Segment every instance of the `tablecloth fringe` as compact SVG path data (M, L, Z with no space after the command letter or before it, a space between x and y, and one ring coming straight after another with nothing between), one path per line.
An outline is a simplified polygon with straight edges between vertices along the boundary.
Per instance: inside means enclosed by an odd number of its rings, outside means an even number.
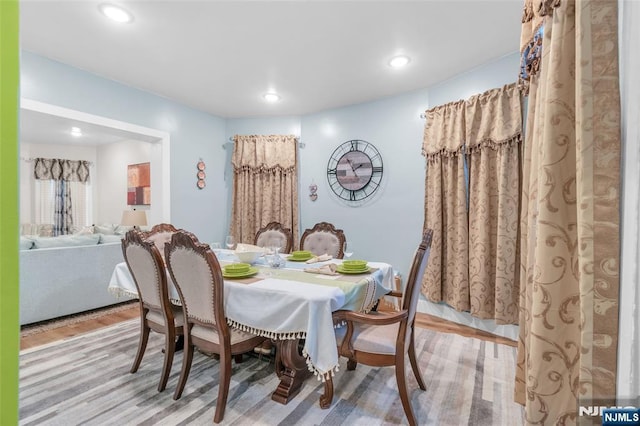
M139 297L137 292L133 292L122 288L108 287L108 291L113 295L118 298L125 297L136 299L140 298ZM181 301L178 299L170 299L170 302L175 305L181 306Z
M329 371L323 372L319 370L314 366L306 349L303 349L302 353L305 358L308 369L311 372L315 375L318 381L324 382L328 379L335 376L335 373L339 371L339 365L337 364L329 369Z
M132 292L125 289L113 287L108 287L108 291L113 295L118 298L123 297L135 298L137 300L138 296L137 292Z
M306 338L306 332L274 332L244 325L233 320L227 317L227 323L229 326L242 331L260 336L265 337L276 340L291 340L302 339Z

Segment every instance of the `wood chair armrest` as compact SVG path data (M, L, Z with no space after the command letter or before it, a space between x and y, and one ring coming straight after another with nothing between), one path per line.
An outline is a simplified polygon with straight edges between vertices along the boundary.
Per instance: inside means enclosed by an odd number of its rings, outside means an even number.
M344 316L343 321L350 321L372 325L386 325L399 322L408 316L408 310L401 310L401 311L389 313L383 313L369 314L350 311L344 311Z
M403 297L403 293L399 291L398 291L393 290L388 293L384 295L387 296L391 296L401 298Z

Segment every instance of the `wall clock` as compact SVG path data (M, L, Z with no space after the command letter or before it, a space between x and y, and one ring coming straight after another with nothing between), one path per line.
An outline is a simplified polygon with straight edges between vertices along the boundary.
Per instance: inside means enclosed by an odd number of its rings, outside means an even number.
M341 199L351 203L359 202L373 195L380 185L383 174L383 163L381 155L374 145L364 140L350 140L339 145L332 154L327 164L327 179L332 190Z

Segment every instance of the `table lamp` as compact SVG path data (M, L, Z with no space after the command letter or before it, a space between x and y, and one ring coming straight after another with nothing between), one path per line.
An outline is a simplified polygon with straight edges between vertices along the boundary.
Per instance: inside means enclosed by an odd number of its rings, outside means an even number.
M141 229L138 227L147 225L147 221L146 214L144 210L124 210L122 216L121 225L128 226L132 226L136 229Z

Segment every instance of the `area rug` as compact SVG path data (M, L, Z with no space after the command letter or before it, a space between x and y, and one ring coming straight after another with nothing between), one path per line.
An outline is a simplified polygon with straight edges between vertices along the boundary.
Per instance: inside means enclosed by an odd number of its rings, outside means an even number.
M104 308L101 308L50 320L40 322L26 325L21 327L21 337L25 337L59 328L89 320L95 319L113 314L114 313L130 309L133 307L138 305L138 300L133 301L128 301Z
M172 395L176 385L182 359L181 352L176 355L167 388L164 392L157 392L163 356L161 352L163 336L152 333L141 367L135 375L128 373L137 348L138 320L130 320L89 333L46 345L22 351L20 355L19 425L208 425L212 423L218 388L218 361L201 353L195 352L191 372L181 399L174 401ZM523 425L522 407L512 401L516 348L453 334L417 329L416 348L427 391L420 391L411 371L407 373L410 398L420 425ZM334 402L328 410L319 409L318 400L323 390L322 384L312 377L308 380L299 394L287 406L276 403L269 397L278 384L273 363L246 355L244 363L234 364L230 389L223 425L387 425L407 423L399 398L393 368L375 368L359 365L355 371L346 371L346 360L341 359L341 366L334 379Z

